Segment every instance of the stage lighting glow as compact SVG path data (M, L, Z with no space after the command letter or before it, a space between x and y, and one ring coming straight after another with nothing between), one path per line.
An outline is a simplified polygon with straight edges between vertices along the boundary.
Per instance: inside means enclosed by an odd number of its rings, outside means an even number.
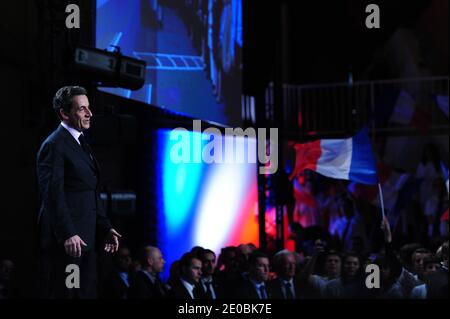
M205 186L204 195L200 203L198 212L196 215L195 225L197 228L194 239L194 243L201 244L199 243L207 244L214 251L220 251L220 249L227 240L230 233L236 225L234 224L240 213L241 196L246 193L247 184L246 180L248 176L244 165L234 164L222 164L209 175L205 182Z
M158 160L158 174L160 178L160 202L158 206L158 232L157 245L161 248L168 265L180 258L183 253L191 250L193 246L201 246L212 250L219 254L222 247L244 243L253 243L258 246L257 163L214 163L210 164L200 163L175 163L171 161L170 154L171 148L178 140L170 140L170 130L159 130L157 143L161 151ZM256 148L256 139L248 139L248 147ZM199 133L186 132L191 140ZM202 139L202 148L209 142ZM166 268L163 277L167 279L168 271ZM225 139L231 137L219 137Z
M195 199L197 189L198 189L202 173L202 164L196 163L185 163L173 164L170 158L170 153L171 147L177 142L169 140L169 131L163 134L166 145L163 161L164 161L163 172L163 188L165 215L166 224L168 235L176 234L186 222ZM201 134L199 133L190 133L193 134Z

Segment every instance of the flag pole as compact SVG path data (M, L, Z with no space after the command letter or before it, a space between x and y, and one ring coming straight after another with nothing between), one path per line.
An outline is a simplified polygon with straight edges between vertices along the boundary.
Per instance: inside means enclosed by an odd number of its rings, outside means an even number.
M382 216L383 221L385 217L384 202L383 195L381 185L382 184L378 183L379 194L381 206Z

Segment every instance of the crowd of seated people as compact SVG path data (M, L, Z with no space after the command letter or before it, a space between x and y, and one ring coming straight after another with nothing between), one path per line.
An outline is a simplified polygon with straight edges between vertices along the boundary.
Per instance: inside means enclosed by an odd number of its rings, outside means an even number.
M412 243L399 246L393 242L389 224L385 218L380 229L385 239L379 250L363 254L352 251L344 251L320 238L316 239L310 254L300 253L284 249L273 253L265 252L251 244L223 247L218 255L211 249L196 246L182 255L178 260L167 266L160 248L152 246L144 246L132 256L130 249L124 245L112 256L112 262L99 281L99 298L106 299L253 299L424 299L448 298L448 239L441 243L436 251L417 243ZM0 262L0 299L13 298L11 280L14 270L14 263L5 259ZM379 266L379 282L371 286L367 284L369 274L366 269L369 264ZM166 268L171 271L168 280L163 281L161 275Z
M136 259L139 263L139 267L134 266L127 248L122 246L114 258L115 271L103 280L101 297L108 299L281 299L421 299L448 298L448 240L442 243L438 250L434 252L419 244L409 244L398 247L393 243L389 224L386 218L382 224L381 230L384 236L384 242L380 251L363 254L350 251L339 251L330 246L322 239L316 239L311 255L306 255L284 249L272 254L265 253L251 244L242 244L236 247L224 247L218 256L210 249L196 246L184 254L170 266L170 278L164 283L159 276L166 267L163 254L157 247L147 246L141 249ZM366 266L369 264L377 265L379 270L379 283L371 288L367 284Z

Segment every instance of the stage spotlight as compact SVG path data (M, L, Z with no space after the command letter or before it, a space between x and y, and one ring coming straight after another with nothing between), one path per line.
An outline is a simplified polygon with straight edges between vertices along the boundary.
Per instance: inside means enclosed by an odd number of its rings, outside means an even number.
M144 85L145 77L146 63L145 61L122 55L118 46L114 52L81 46L75 47L74 58L74 63L75 67L79 72L95 81L99 87L119 87L127 89L136 90L140 89Z

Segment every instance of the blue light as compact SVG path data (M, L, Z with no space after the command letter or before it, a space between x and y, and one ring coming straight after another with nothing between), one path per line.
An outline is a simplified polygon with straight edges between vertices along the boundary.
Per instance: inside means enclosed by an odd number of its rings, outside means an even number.
M178 163L176 164L171 161L170 152L172 146L178 142L169 139L170 131L161 131L160 139L165 145L162 172L163 194L164 200L163 204L166 230L169 237L175 236L181 232L185 226L195 207L194 206L199 189L203 171L201 163ZM194 133L186 132L192 141Z

